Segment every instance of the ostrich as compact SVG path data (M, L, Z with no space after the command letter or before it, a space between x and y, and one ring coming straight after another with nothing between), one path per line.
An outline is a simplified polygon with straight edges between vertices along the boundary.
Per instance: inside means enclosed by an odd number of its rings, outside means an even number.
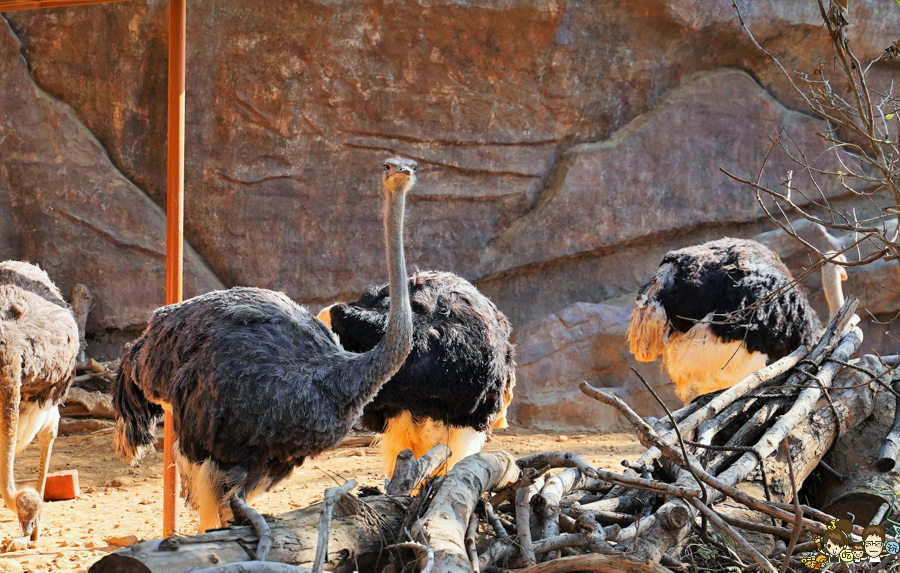
M16 513L24 537L36 542L40 534L40 513L53 443L57 435L59 419L58 406L64 399L72 382L76 359L79 349L79 332L73 313L58 289L43 270L25 262L8 261L0 263L0 387L2 394L0 413L0 493L6 506ZM15 456L37 437L41 451L36 488L16 489L14 474Z
M631 351L637 360L648 363L663 355L663 363L675 385L675 393L686 403L697 396L730 387L770 362L782 358L800 346L814 344L822 331L822 324L800 288L792 285L794 278L776 254L760 243L749 240L725 238L670 252L665 255L655 276L639 289L627 336ZM832 317L844 302L840 282L848 277L843 267L830 263L822 267L823 287ZM759 302L754 311L738 312ZM780 290L770 302L762 299ZM838 255L835 260L847 260Z
M511 324L493 303L466 280L451 273L428 271L415 273L408 282L413 318L413 345L404 365L364 409L362 423L369 430L382 433L382 454L387 474L391 478L398 452L410 448L418 458L438 443L446 443L453 453L445 466L446 471L464 457L480 452L489 429L506 427L506 412L515 382L514 348L510 342ZM388 290L385 286L371 288L356 302L335 304L322 310L317 316L336 333L345 349L358 352L369 351L384 335L388 312Z
M263 289L238 287L212 292L156 310L146 330L124 355L113 389L116 415L116 445L119 456L135 464L156 442L154 430L165 409L173 414L180 468L185 478L188 498L200 511L200 532L224 524L229 512L250 519L260 536L256 559L264 560L273 538L265 522L247 503L290 475L305 459L337 445L384 383L400 368L410 349L412 326L408 293L404 285L403 218L406 192L415 184L416 162L397 158L385 162L383 181L385 200L384 221L390 284L402 287L390 289L390 308L385 338L371 350L362 354L345 351L325 325L282 293Z

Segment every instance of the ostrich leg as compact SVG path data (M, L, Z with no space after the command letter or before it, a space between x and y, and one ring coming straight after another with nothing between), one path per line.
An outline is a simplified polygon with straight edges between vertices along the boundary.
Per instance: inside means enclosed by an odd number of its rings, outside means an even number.
M19 405L21 398L18 378L12 379L5 375L2 383L6 388L0 388L0 425L0 493L7 508L16 513L15 499L16 491L14 472L15 453L17 438L19 411Z
M39 444L41 452L36 487L41 499L43 500L45 491L46 480L49 469L50 460L52 452L53 444L58 434L59 415L57 407L53 407L49 414L45 424L38 435ZM40 515L39 513L30 537L32 541L37 541L40 534Z
M14 468L19 416L19 404L21 399L20 384L20 363L9 363L0 372L0 415L0 493L7 508L18 514L15 500L17 492L15 485ZM27 534L21 537L14 537L3 542L2 552L17 551L27 548L28 538Z
M271 548L273 542L273 538L270 527L264 518L254 509L248 505L244 499L242 494L236 493L230 500L231 509L235 517L245 519L250 522L256 531L259 538L256 555L257 561L265 561L267 555Z

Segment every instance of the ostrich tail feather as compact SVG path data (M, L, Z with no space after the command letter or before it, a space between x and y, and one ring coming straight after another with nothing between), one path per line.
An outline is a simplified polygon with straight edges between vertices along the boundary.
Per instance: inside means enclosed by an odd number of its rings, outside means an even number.
M630 351L639 362L651 362L657 359L664 351L666 334L668 330L668 320L663 308L655 297L659 289L659 281L655 278L653 283L637 298L636 307L631 316L631 321L627 330L626 336L630 346Z

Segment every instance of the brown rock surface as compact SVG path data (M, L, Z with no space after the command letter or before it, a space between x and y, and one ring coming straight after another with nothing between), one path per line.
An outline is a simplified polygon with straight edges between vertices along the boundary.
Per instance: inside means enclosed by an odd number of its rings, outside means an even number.
M580 376L602 385L633 384L621 338L623 306L584 307L636 291L668 250L727 235L747 238L772 229L755 202L755 194L719 173L720 166L753 177L773 135L783 126L816 156L822 122L802 113L795 95L774 65L741 32L730 4L692 0L642 0L604 3L554 0L494 0L361 4L304 0L283 3L231 0L188 4L186 218L188 295L223 286L250 285L274 288L315 307L355 296L368 285L385 280L377 164L391 152L415 157L422 165L420 185L409 200L407 245L409 266L453 271L475 282L512 320L524 348L532 336L555 332L561 342L558 381ZM88 326L89 342L120 332L120 343L145 321L163 298L167 1L152 0L4 14L0 23L0 256L31 259L45 267L66 293L78 281L95 293ZM832 57L813 1L740 2L748 26L790 69L809 70ZM861 0L853 4L853 47L867 59L894 41L900 14L877 0ZM535 376L518 391L523 419L537 419L535 412L564 412ZM538 375L551 356L535 347L522 367ZM873 289L897 272L896 267L874 268L862 288ZM878 63L872 71L882 79L896 76L896 64ZM900 302L882 295L878 313L896 311ZM620 423L597 409L590 422ZM831 197L831 205L867 207L841 197ZM790 165L776 155L772 173L783 173ZM657 376L656 365L643 365L643 374ZM635 397L638 408L650 407L646 398Z
M93 134L78 119L70 107L36 87L19 52L21 46L5 21L0 20L0 107L0 199L5 257L29 260L43 266L63 292L70 292L74 282L89 283L94 295L94 308L89 318L88 330L136 328L147 320L152 309L164 303L165 249L165 213L139 189L118 172ZM186 290L189 294L203 292L222 286L190 247L185 252Z
M738 175L756 174L772 145L766 138L783 127L795 135L795 141L813 157L824 153L826 144L814 134L824 128L822 122L783 107L743 71L721 70L693 78L667 96L659 106L639 117L601 143L580 144L568 150L557 163L557 175L548 182L542 201L533 211L516 221L492 246L500 270L612 247L643 237L714 223L718 224L751 221L760 217L755 190L721 174L720 166ZM785 154L775 153L768 159L771 172L784 173L796 167ZM778 181L762 182L777 189ZM835 159L833 169L840 166Z
M628 367L635 367L668 404L677 405L681 402L675 397L672 384L657 364L641 364L634 360L624 342L634 297L627 296L604 304L578 303L519 328L516 333L517 351L517 376L516 397L511 406L511 415L519 422L539 428L570 429L589 428L604 431L630 428L629 424L614 409L584 396L577 387L581 381L587 381L596 387L612 389L641 415L653 415L662 412L656 401Z
M739 31L732 8L688 0L593 4L552 0L507 2L396 4L375 7L324 2L295 2L286 5L235 0L221 6L197 4L189 8L187 187L187 235L224 284L251 284L280 289L305 302L322 303L352 294L383 278L376 163L388 151L413 155L427 168L409 210L409 263L454 271L474 280L511 272L540 276L540 270L522 266L578 256L599 257L595 249L654 232L760 219L746 193L737 199L738 214L726 213L738 187L716 171L720 165L753 169L775 125L787 118L806 142L817 122L788 113L764 94L767 88L789 106L796 101L774 68ZM159 204L164 198L165 2L154 1L8 14L38 84L67 101L108 150L115 164ZM777 53L792 52L788 64L811 69L825 47L815 6L804 2L767 2L745 6L748 25ZM591 214L588 204L617 206L616 197L634 199L647 212L657 207L667 182L679 173L681 212L662 210L632 232L615 232L603 241L558 232L555 197L586 200L582 213ZM612 147L646 113L655 119L650 132L663 140L654 148L640 149L645 140L633 138L604 165L608 174L653 166L639 178L619 177L591 187L597 166L582 170L581 181L562 178L574 156L590 163L581 144ZM726 68L748 68L764 87L736 82L709 96L717 98L663 114L697 73ZM871 56L892 40L890 18L871 18L876 0L853 5L861 52ZM714 188L714 210L695 217L684 214ZM529 320L579 299L569 299L520 319ZM587 235L610 227L578 220ZM599 289L621 294L635 287L604 284ZM710 142L691 152L707 135L700 127L714 129ZM543 255L538 247L549 239L552 249ZM645 193L635 194L630 186L637 182ZM644 161L628 159L643 150ZM541 293L553 299L554 286Z

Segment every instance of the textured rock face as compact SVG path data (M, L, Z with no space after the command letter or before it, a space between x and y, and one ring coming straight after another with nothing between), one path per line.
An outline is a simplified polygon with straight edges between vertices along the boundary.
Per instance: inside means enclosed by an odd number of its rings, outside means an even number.
M724 176L719 167L752 178L782 125L815 157L823 148L814 133L823 123L796 110L796 98L774 65L743 35L730 4L693 0L637 0L633 2L510 0L387 2L229 0L188 4L186 216L188 295L221 286L252 285L278 289L314 307L353 296L386 276L381 228L380 161L393 152L416 158L422 166L419 188L409 197L407 242L409 266L453 271L475 282L519 327L581 302L597 303L637 290L667 250L726 235L751 236L769 229L751 191ZM0 20L0 221L0 254L38 261L66 291L71 283L84 282L96 293L89 332L137 329L163 300L167 1L150 0L6 14ZM747 26L789 67L806 71L831 58L814 1L741 2ZM853 4L854 46L862 57L872 58L893 41L900 17L877 0L862 0ZM773 174L790 167L783 154L774 154ZM889 63L873 69L887 78L897 70Z
M641 415L655 415L661 410L654 398L628 367L635 367L668 404L681 404L674 394L674 387L658 365L641 364L634 360L624 342L633 304L633 297L622 297L607 304L578 303L522 327L517 333L517 377L516 398L511 407L511 415L519 422L537 427L565 429L594 428L611 429L628 427L628 423L612 408L583 395L578 388L581 381L587 381L596 387L612 389Z
M638 363L629 352L625 337L634 303L635 294L629 294L598 304L578 303L519 327L516 332L517 354L517 398L511 409L512 418L534 427L567 430L596 427L604 429L627 429L631 426L614 409L585 397L577 387L581 381L614 391L641 415L663 415L662 409L630 369L635 368L667 403L676 407L682 403L674 396L674 387L658 360L654 363ZM897 284L897 264L880 262L860 269L851 269L843 290L860 298L862 307L875 314L883 313L885 308L898 308L895 292L879 285ZM751 237L774 249L796 277L810 261L809 250L780 229ZM793 226L802 238L823 251L839 248L852 238L831 236L823 228L798 220ZM870 321L862 321L866 344L885 353L894 353L896 348L884 331L886 327ZM828 317L828 308L822 290L821 274L816 272L802 282L802 287L810 294L810 300L820 317ZM647 278L657 270L654 265Z
M0 199L3 220L4 256L38 262L66 294L76 282L87 281L94 294L95 307L89 318L88 329L128 329L145 322L151 310L165 302L165 214L149 197L117 171L96 139L68 107L39 89L31 80L14 34L0 21L0 107ZM189 296L223 286L189 247L185 256L186 292Z

